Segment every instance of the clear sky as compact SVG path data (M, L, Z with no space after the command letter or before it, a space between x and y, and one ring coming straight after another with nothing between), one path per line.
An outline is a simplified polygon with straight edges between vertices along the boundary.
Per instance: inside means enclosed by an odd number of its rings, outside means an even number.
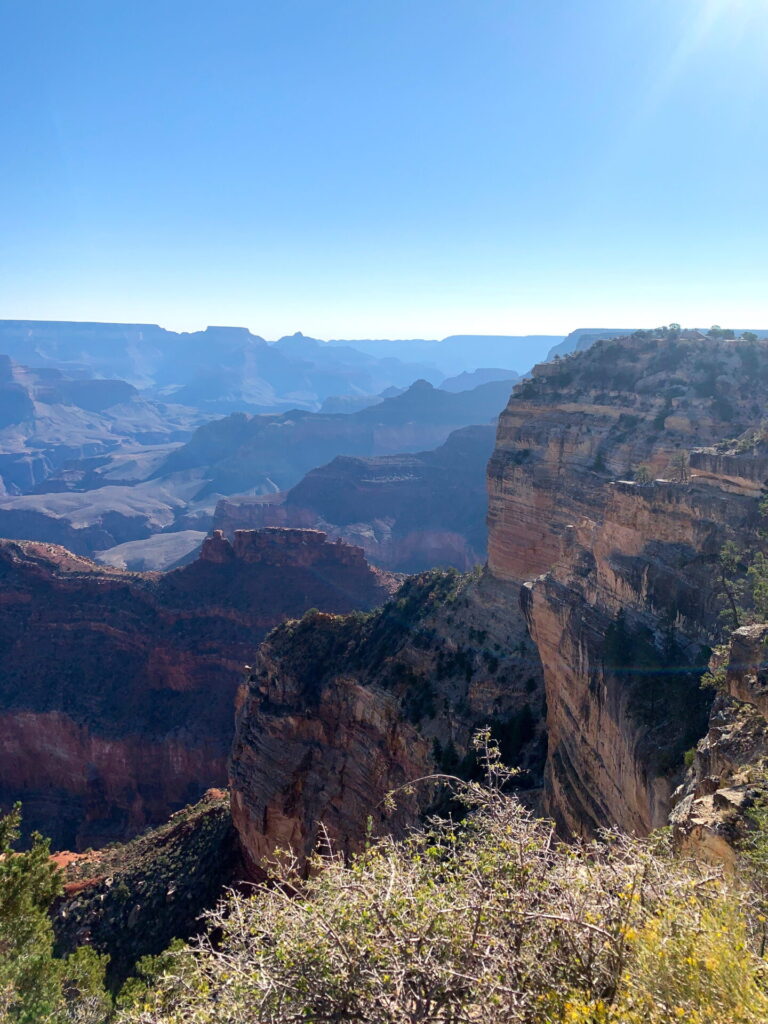
M563 333L578 326L649 326L671 321L768 328L768 0L58 0L0 0L0 317L148 321L191 330L210 323L244 325L269 338L299 329L319 337L439 337L453 333Z

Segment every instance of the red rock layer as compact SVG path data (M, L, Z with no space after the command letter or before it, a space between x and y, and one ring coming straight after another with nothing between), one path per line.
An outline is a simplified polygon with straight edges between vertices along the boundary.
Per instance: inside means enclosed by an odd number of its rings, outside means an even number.
M338 612L377 605L394 589L394 579L368 567L359 548L329 542L317 531L273 530L239 534L232 545L219 534L208 540L198 561L174 572L137 574L103 568L51 544L0 541L0 785L0 803L23 802L25 829L38 828L53 837L54 847L78 849L127 838L199 797L209 786L222 784L233 730L234 698L245 665L254 659L260 640L271 627L314 606Z

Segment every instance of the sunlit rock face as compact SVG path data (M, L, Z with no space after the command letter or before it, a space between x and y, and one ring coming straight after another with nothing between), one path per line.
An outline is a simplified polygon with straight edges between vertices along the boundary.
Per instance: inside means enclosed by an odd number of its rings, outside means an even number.
M330 542L318 531L238 532L233 544L219 534L207 539L198 561L169 573L132 573L102 567L52 544L0 541L0 793L2 805L23 801L25 830L37 828L52 836L55 848L79 849L127 838L197 798L210 786L226 782L226 761L233 733L234 700L244 666L255 658L259 642L271 627L314 606L340 613L383 603L396 581L366 564L361 549Z
M675 339L646 335L600 344L576 357L537 367L531 380L518 385L500 419L496 448L489 464L489 567L495 578L524 584L524 612L543 667L546 694L548 747L543 805L565 832L591 833L597 827L616 824L641 834L666 821L682 771L682 755L706 730L707 697L697 687L719 619L712 574L723 542L748 543L757 524L757 495L767 475L764 454L745 445L714 447L758 427L768 390L768 362L764 343L718 342L691 331Z
M518 608L518 589L480 572L470 576L436 571L411 578L384 608L368 617L315 614L275 630L262 645L241 695L230 767L233 816L254 875L266 872L276 850L291 850L301 859L327 838L340 851L358 850L370 828L400 834L435 802L435 785L420 782L412 790L399 787L435 772L472 773L475 763L470 740L477 729L490 724L508 763L522 767L521 785L530 796L540 786L543 763L543 692L540 667ZM387 813L385 796L397 789L394 814Z
M719 613L711 577L724 541L744 543L755 534L761 456L746 445L713 447L756 426L768 392L765 345L719 343L691 331L675 338L646 335L597 345L576 357L537 368L532 379L516 388L499 423L496 446L488 466L489 567L479 578L462 583L460 599L427 582L410 584L429 596L365 621L318 618L272 635L262 647L242 696L230 769L234 816L254 868L261 869L276 847L292 847L303 857L317 841L321 821L334 841L347 850L362 842L369 814L378 828L405 828L430 804L417 790L404 799L394 823L377 818L383 794L414 776L435 772L447 747L464 759L473 729L488 719L513 723L518 715L529 715L524 742L514 745L507 760L527 766L537 806L554 817L562 833L590 834L609 824L643 834L666 822L683 772L683 754L705 733L711 696L699 687Z

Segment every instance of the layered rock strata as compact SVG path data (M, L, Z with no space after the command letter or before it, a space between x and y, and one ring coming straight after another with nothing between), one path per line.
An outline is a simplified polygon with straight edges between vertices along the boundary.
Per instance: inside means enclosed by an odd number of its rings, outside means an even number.
M0 541L0 804L24 803L24 826L52 836L54 848L81 849L127 838L198 798L210 786L224 783L233 727L233 703L244 665L254 659L260 640L271 627L314 606L338 612L381 604L397 581L367 566L361 550L329 542L317 531L240 532L232 544L219 534L208 539L197 561L173 572L139 574L104 568L52 544Z
M543 700L540 667L519 615L509 615L517 600L517 590L484 574L467 577L435 572L411 579L379 613L343 617L315 614L275 630L262 645L240 702L230 768L233 817L254 872L264 871L276 849L292 850L303 859L326 834L336 849L352 851L364 841L369 817L375 830L401 831L435 800L435 787L426 783L397 796L395 815L387 814L384 798L389 791L435 771L472 771L471 737L476 727L491 724L507 761L526 769L525 784L535 787L541 776Z
M705 732L710 698L698 685L721 621L713 581L720 550L727 540L748 544L758 524L757 482L763 469L754 462L718 464L697 451L712 448L755 428L768 397L768 362L765 344L716 342L696 332L643 332L540 367L516 389L500 419L495 450L489 463L489 565L481 583L466 584L467 609L483 609L483 593L501 595L494 616L494 646L475 640L478 653L459 675L462 731L451 743L463 755L472 729L491 713L487 703L472 703L478 691L516 715L529 679L536 738L547 740L542 805L565 833L589 834L610 824L643 834L666 821L682 771L684 752ZM389 682L405 652L425 650L416 678L453 706L437 665L458 644L466 646L465 625L443 597L431 620L441 625L421 647L420 626L392 639L392 659L374 659L376 629L312 622L302 625L299 659L296 634L278 633L263 647L240 708L231 771L234 817L254 862L260 862L277 846L291 846L305 854L317 837L316 822L326 820L333 837L345 847L362 841L365 819L387 788L434 769L440 761L421 738L445 742L456 711L439 710L409 734L406 711L414 679L400 687ZM509 667L503 680L487 675L481 659L486 656ZM543 678L529 669L540 657ZM526 648L528 629L536 649Z
M271 525L315 527L363 548L368 559L375 564L394 571L415 572L438 566L456 568L463 572L484 561L487 548L485 466L494 446L495 426L472 426L454 432L442 446L434 451L369 458L340 457L310 472L284 496L220 500L213 523L231 537L237 528L259 528Z
M768 367L764 345L715 342L690 332L676 339L645 334L597 345L579 356L537 368L532 379L518 386L500 420L496 449L489 465L489 566L498 578L526 582L524 611L545 670L548 746L544 805L565 831L587 833L609 824L644 833L666 821L682 766L682 754L705 730L706 716L698 683L720 623L713 579L720 549L726 540L747 544L759 522L756 500L765 460L720 458L691 451L735 436L755 425L768 389ZM629 476L644 482L621 482Z

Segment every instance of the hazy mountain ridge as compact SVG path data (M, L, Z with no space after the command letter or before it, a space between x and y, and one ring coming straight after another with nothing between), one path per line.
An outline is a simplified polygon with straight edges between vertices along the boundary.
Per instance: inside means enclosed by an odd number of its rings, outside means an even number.
M126 450L138 451L149 446L186 440L202 418L192 410L146 399L131 385L122 380L71 377L57 369L35 369L15 363L8 356L0 356L0 487L11 493L32 490L71 460L101 456Z

